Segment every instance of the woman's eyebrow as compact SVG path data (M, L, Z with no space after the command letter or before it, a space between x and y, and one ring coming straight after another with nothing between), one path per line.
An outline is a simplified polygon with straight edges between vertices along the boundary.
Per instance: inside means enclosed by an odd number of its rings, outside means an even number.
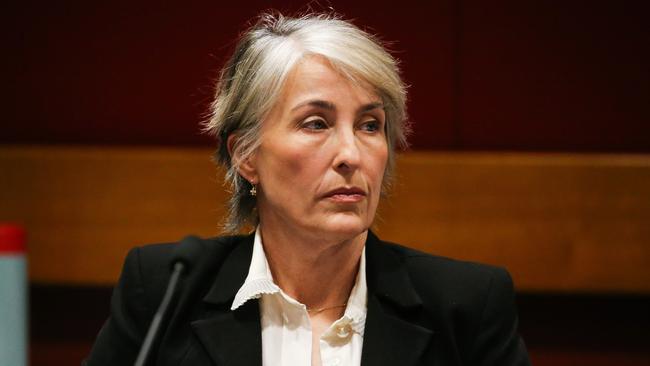
M360 108L359 109L359 113L363 113L368 112L375 109L383 109L384 107L383 103L381 102L373 102L375 103L370 103L365 105Z
M322 100L309 100L300 103L292 108L292 111L296 110L305 106L309 106L316 107L328 110L336 110L336 106L332 103L328 101ZM359 109L359 113L365 113L375 109L383 109L384 106L382 102L374 102L361 106Z
M329 110L335 110L336 108L334 104L330 102L323 100L309 100L302 102L295 106L291 109L293 111L297 109L301 108L305 106L309 106L316 107Z

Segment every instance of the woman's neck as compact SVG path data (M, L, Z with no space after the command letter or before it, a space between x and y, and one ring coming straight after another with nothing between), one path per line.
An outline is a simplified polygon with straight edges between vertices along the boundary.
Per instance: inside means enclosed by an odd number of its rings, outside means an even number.
M310 309L318 309L345 304L354 285L358 270L361 256L367 235L367 231L346 240L328 242L316 239L309 235L302 236L295 230L283 230L274 225L272 229L260 224L263 245L272 274L277 285L287 294L305 305Z

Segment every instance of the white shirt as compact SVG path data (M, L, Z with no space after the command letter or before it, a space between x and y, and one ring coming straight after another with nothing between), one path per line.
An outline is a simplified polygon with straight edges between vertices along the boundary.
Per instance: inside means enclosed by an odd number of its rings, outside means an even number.
M264 366L306 366L311 364L312 332L307 307L282 291L274 282L263 247L259 227L255 235L252 259L246 280L235 296L231 310L235 310L251 299L261 298L260 307L262 337L262 360ZM367 311L367 289L365 273L365 247L360 260L359 270L343 316L332 324L320 337L320 358L323 366L360 366L364 330Z

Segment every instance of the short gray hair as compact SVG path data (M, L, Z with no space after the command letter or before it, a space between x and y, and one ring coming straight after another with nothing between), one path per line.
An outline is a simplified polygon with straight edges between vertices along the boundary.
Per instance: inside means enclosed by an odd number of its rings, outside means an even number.
M395 148L405 147L408 128L406 109L406 88L399 75L398 60L389 54L376 37L333 14L309 14L293 18L277 13L263 13L255 24L241 35L234 52L221 71L214 100L211 105L209 117L204 124L204 130L217 137L219 145L214 159L227 169L225 178L232 188L228 215L224 227L227 232L239 231L245 224L257 225L258 221L255 198L248 193L252 185L238 174L239 163L246 160L259 146L261 122L277 101L287 77L297 63L306 56L317 55L324 57L344 76L355 82L363 82L371 86L383 102L386 115L386 132L389 155L383 182L383 191L390 183L395 163ZM238 136L232 147L233 156L239 156L238 161L234 161L228 149L228 137L234 133Z

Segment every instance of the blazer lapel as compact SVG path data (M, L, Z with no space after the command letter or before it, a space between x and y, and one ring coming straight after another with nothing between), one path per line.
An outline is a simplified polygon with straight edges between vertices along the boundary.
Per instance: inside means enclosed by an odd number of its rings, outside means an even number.
M369 232L366 244L366 253L368 296L368 305L361 362L362 366L404 365L405 366L416 365L429 344L434 332L431 330L404 320L406 318L414 318L421 309L422 301L415 291L410 280L409 276L399 258L376 237L373 233Z
M236 293L243 283L247 275L252 255L253 236L250 235L237 244L225 261L212 286L203 300L207 309L205 315L192 323L192 329L215 364L221 366L262 366L262 354L261 331L259 307L257 300L251 300L234 311L229 309Z
M235 311L225 310L207 319L195 321L192 325L194 331L215 364L221 366L262 366L261 351L261 331L258 302L257 300L250 300Z

